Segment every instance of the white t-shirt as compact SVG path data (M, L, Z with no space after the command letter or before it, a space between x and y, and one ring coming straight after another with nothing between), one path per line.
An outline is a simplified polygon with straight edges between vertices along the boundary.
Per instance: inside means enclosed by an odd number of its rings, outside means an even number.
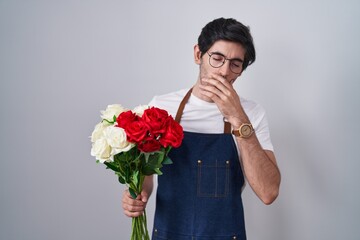
M185 106L180 123L185 131L203 133L224 133L224 124L223 117L216 104L214 103L210 103L200 99L193 94L191 94L190 98ZM240 99L242 106L255 130L256 135L263 149L273 151L273 146L271 142L267 119L266 118L265 111L259 104L241 97ZM180 103L188 91L190 89L183 89L179 91L170 93L164 95L156 96L150 101L149 105L164 109L171 115L175 117Z

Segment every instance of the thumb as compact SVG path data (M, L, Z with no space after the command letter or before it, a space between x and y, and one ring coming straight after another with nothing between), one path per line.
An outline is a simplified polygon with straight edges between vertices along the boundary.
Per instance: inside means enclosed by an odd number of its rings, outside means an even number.
M147 202L149 197L147 192L143 191L141 193L141 201L145 203Z

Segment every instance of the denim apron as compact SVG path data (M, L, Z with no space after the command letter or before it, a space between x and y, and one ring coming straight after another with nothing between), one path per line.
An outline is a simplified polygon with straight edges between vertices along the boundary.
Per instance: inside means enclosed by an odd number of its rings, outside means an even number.
M244 177L240 164L236 145L230 132L231 127L229 123L225 122L224 127L224 134L209 134L189 132L184 132L184 138L181 147L172 149L169 155L174 164L166 165L162 168L163 175L158 177L158 185L156 201L156 207L152 240L164 239L171 240L215 240L246 239L243 208L241 194L244 183ZM179 122L186 103L191 95L191 88L180 105L175 119Z

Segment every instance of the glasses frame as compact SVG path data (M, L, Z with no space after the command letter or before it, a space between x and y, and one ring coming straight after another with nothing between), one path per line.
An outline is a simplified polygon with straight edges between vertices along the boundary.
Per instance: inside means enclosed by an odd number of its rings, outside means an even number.
M230 65L229 66L231 71L236 74L240 74L241 73L243 69L242 66L244 61L243 60L238 58L232 59L227 58L226 56L221 53L217 52L210 52L212 53L206 52L209 56L209 62L210 66L214 68L218 68L222 67L225 63L226 61L230 61ZM216 67L211 64L211 59L213 55L215 55L220 56L224 58L224 60L223 60L221 65ZM235 72L232 68L232 61L237 61L241 62L241 71L239 72Z

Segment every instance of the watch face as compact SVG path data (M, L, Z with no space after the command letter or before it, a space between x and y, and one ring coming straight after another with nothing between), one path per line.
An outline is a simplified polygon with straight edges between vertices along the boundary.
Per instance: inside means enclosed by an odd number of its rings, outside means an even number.
M241 134L244 136L249 136L251 134L252 130L250 126L248 125L243 125L241 128Z

